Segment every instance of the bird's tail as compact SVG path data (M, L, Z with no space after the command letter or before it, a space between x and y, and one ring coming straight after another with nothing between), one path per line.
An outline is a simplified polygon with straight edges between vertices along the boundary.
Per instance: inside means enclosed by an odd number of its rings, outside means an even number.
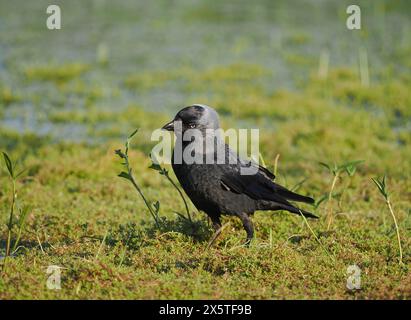
M310 212L307 211L299 208L286 201L284 201L288 203L281 203L269 201L260 201L258 204L258 209L261 210L285 210L295 214L301 215L301 213L304 217L318 219L319 217Z
M293 192L279 185L276 185L277 189L277 193L284 198L288 200L302 202L307 203L311 203L311 204L315 202L313 198L301 195Z
M281 209L283 209L296 214L301 215L301 214L305 217L309 218L318 219L319 217L309 212L291 205L288 205L280 204Z

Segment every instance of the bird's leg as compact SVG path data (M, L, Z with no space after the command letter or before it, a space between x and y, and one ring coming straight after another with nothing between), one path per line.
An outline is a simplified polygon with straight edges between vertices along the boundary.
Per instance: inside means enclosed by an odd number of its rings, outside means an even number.
M207 248L210 248L216 240L221 233L222 229L221 222L219 217L213 217L211 218L213 225L213 229L214 227L215 232L211 238L208 244Z
M213 227L215 231L216 232L220 230L221 228L221 222L219 217L215 218L212 219Z
M247 238L245 244L247 247L249 246L254 235L254 229L253 224L249 216L245 213L240 213L238 216L241 220L243 224L243 226L247 234Z

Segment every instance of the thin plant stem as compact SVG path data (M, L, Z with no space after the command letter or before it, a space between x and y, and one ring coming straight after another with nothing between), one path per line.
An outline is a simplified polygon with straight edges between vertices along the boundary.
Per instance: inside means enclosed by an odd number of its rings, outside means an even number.
M270 228L269 239L269 247L272 248L273 246L273 239L272 228Z
M397 237L398 242L400 259L399 260L399 264L401 265L403 264L402 257L403 259L401 242L398 224L390 201L388 192L386 189L386 178L385 174L381 181L377 178L372 178L372 180L376 185L380 192L384 198L387 205L394 221Z
M27 214L30 208L26 207L21 208L23 209L19 209L20 213L18 225L17 235L16 236L13 247L11 251L11 254L14 254L17 250L18 246L20 242L22 232L24 228L24 225Z
M311 233L312 233L316 240L325 252L330 258L334 263L335 260L333 256L332 256L321 242L311 227L306 218L301 211L302 210L299 210L300 214L302 217L305 223L309 229Z
M124 248L121 253L120 257L120 261L118 267L121 267L125 258L125 257L127 250L127 246L131 237L131 235L130 235L127 240L124 246Z
M229 222L227 222L217 230L215 232L209 242L207 246L207 250L208 249L214 244L217 239L221 234L224 229L231 223Z
M22 228L19 228L16 239L15 240L14 245L12 251L12 255L15 252L20 241L22 230Z
M333 215L332 210L330 203L332 199L333 191L334 189L339 176L339 172L335 173L331 186L330 191L328 195L328 201L327 205L328 219L327 231L329 230L333 219Z
M138 131L137 128L127 139L125 145L125 150L124 154L120 148L114 152L121 158L125 160L123 164L126 168L127 172L120 172L119 176L126 179L130 181L139 194L143 200L150 214L154 220L158 229L160 229L160 224L158 218L158 207L156 205L157 211L155 212L153 211L152 204L150 204L139 187L134 177L132 169L129 162L128 154L130 143L133 137ZM157 202L158 205L160 204Z
M320 79L326 79L328 75L329 65L330 56L329 51L328 49L323 49L321 52L319 62L318 75Z
M183 194L180 189L175 183L169 176L168 174L169 173L165 174L167 178L170 182L175 188L177 190L183 201L185 206L186 212L190 222L192 223L192 219L190 214L187 202Z
M396 230L397 237L399 249L400 258L399 263L402 264L403 264L402 258L403 259L402 249L400 236L399 229L395 215L393 211L391 203L389 199L387 198L386 202L390 212L394 221L395 226Z
M156 215L152 209L151 206L141 190L137 184L133 175L132 170L129 165L128 155L126 155L125 159L124 157L126 167L131 181L134 187L138 192L142 198L144 202L150 213L155 221L157 228L160 228L160 226Z
M359 60L360 74L361 84L366 87L369 87L370 82L369 77L368 59L368 55L366 50L364 48L360 48L359 51Z
M106 238L108 234L108 232L107 230L102 240L95 256L95 259L96 261L104 245Z
M41 243L40 239L37 233L36 234L36 238L40 248L43 254L45 254L44 250Z
M278 163L280 155L281 154L277 154L275 158L274 167L274 174L276 177L277 173Z
M263 166L266 167L266 165L263 157L261 153L259 153L259 158Z
M6 248L6 257L8 257L10 255L11 239L12 228L14 212L16 197L16 188L15 181L12 177L12 198L10 210L9 221L7 225L8 232Z

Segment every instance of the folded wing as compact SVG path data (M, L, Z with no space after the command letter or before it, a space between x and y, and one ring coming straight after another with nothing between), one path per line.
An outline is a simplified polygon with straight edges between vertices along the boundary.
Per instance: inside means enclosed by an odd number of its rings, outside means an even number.
M287 205L291 205L287 200L309 203L315 203L312 198L300 195L289 190L277 184L272 181L275 177L270 171L260 165L257 173L253 175L241 175L239 171L234 169L225 172L221 177L221 181L225 188L228 188L234 192L248 195L251 199L260 200L273 201Z

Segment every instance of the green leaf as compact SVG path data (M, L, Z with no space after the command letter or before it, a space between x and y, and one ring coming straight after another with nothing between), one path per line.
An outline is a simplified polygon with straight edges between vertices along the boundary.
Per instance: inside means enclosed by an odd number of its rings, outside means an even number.
M385 174L381 180L380 180L377 178L371 178L372 180L376 185L380 192L386 200L387 198L388 200L388 193L386 189L386 178Z
M291 189L291 191L296 192L301 186L302 185L309 179L307 178L305 178L299 182L294 186Z
M339 171L344 170L351 176L355 173L357 165L365 161L363 160L354 160L356 161L351 161L343 164L338 167L338 169Z
M189 221L190 220L181 213L174 211L173 212L185 220Z
M314 208L317 209L321 203L327 200L328 199L328 195L327 194L323 195L314 205Z
M130 143L132 139L138 131L139 130L138 128L132 132L127 139L125 144L125 148L126 148L125 152L126 156L128 154L128 150L130 145Z
M371 178L371 179L375 184L378 188L380 191L381 189L381 185L379 181L378 182L378 178Z
M160 175L164 175L166 176L168 175L168 171L160 165L158 159L155 154L150 153L150 157L152 161L152 163L150 167L149 168L154 170L159 171Z
M18 173L17 173L15 177L16 179L22 175L23 173L27 171L27 169L24 169L22 170Z
M160 203L161 202L157 201L153 203L153 205L156 211L156 213L158 213L160 208Z
M129 174L123 171L124 172L121 172L118 176L125 179L130 180L131 180L131 178Z
M319 162L320 165L324 167L330 171L332 171L329 165L323 162Z
M117 149L116 151L115 149L115 154L119 156L120 158L125 159L126 157L124 153L123 153L121 149Z
M152 166L150 168L157 170L161 170L161 167L159 163L161 163L158 160L157 155L153 153L150 153L149 156L152 161Z
M137 132L138 132L139 128L138 128L134 130L133 133L130 134L128 138L128 139L132 139Z
M350 177L354 176L354 175L356 171L356 166L350 166L346 168L346 171L347 173Z
M22 207L24 208L19 208L20 215L19 217L18 224L19 228L22 228L23 226L28 213L31 209L31 207L27 205L25 206Z
M162 170L161 166L153 162L148 168L151 169L158 171L161 171Z
M3 152L3 155L6 166L11 177L14 178L13 171L13 166L11 161L7 153L5 152Z

